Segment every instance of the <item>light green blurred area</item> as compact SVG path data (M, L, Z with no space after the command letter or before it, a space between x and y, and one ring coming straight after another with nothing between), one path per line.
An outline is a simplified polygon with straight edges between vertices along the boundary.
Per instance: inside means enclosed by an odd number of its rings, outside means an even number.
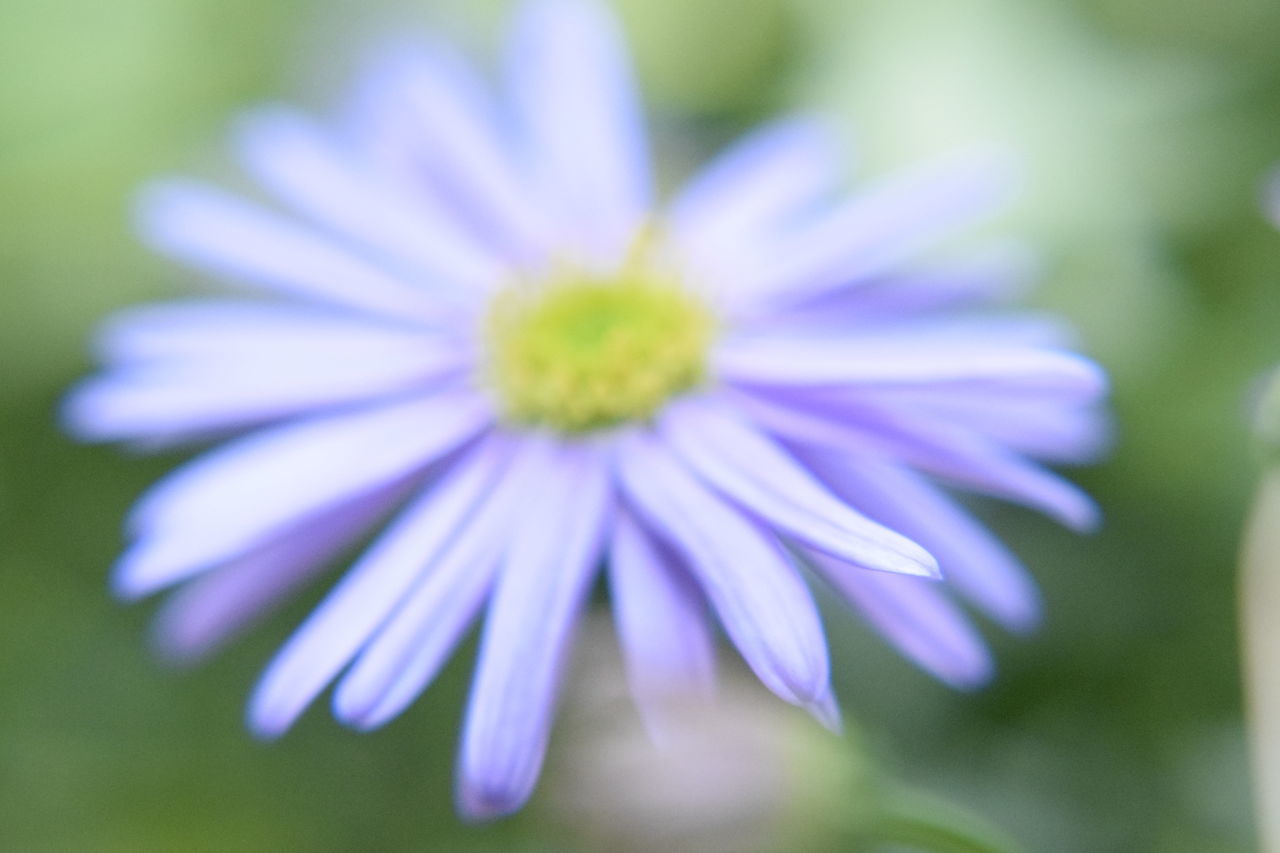
M1035 303L1067 313L1114 376L1119 441L1109 462L1078 474L1107 512L1104 531L1082 541L1016 509L981 508L1042 579L1049 615L1045 629L1027 639L992 636L1002 671L997 684L974 695L955 695L909 667L835 606L827 610L840 696L876 757L904 779L986 816L1036 851L1246 851L1252 847L1234 628L1234 548L1254 475L1244 421L1249 386L1280 356L1280 235L1261 216L1259 184L1280 155L1280 4L1270 1L1078 0L618 0L636 51L668 183L739 130L777 111L818 111L845 134L853 176L867 178L958 147L988 143L1014 149L1024 160L1025 196L998 228L1037 247L1046 273ZM241 728L242 703L260 666L314 600L301 601L203 669L178 673L159 665L145 648L149 609L110 601L104 581L128 502L173 459L132 459L109 449L75 447L55 429L57 395L88 366L85 341L96 319L115 307L175 292L187 274L147 255L130 236L128 197L149 176L180 171L231 178L220 138L235 111L260 99L290 97L315 106L333 103L361 48L391 29L436 27L492 55L505 2L250 2L246 0L9 0L0 6L0 779L0 850L566 850L582 844L546 804L554 775L523 815L491 827L465 827L452 815L450 785L469 649L403 719L368 737L345 732L318 707L280 744L257 744Z

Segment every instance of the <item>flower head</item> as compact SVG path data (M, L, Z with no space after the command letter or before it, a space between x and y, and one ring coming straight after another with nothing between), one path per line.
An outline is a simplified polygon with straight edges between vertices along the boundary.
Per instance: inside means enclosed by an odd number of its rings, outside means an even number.
M314 577L339 552L372 534L367 548L270 663L250 702L249 725L264 736L280 735L331 683L336 717L365 730L398 716L425 688L482 611L484 627L461 748L458 801L465 814L482 817L518 809L537 781L571 630L604 564L634 697L655 727L672 693L705 691L713 677L712 624L718 622L751 668L774 693L836 724L823 629L799 566L807 564L911 659L955 686L977 685L989 674L987 651L938 578L1010 628L1027 628L1037 617L1035 590L1013 557L940 488L936 480L1027 504L1075 526L1089 526L1095 510L1084 495L1028 458L1079 459L1096 445L1100 370L1063 348L1061 329L1038 318L973 311L1003 294L1012 268L1006 255L913 261L956 227L987 214L1004 194L998 170L981 161L951 162L840 200L831 141L819 126L795 118L765 128L734 147L663 204L653 199L641 122L619 36L610 17L588 0L531 0L522 9L510 49L505 103L495 103L465 63L442 48L390 50L372 69L334 129L280 107L247 115L236 135L239 158L285 212L249 203L194 181L159 182L141 198L141 232L155 249L248 288L249 295L132 309L108 324L100 345L110 369L76 389L66 406L70 427L87 438L161 443L223 440L154 486L131 514L132 544L115 570L115 588L130 599L182 584L159 614L158 638L171 655L194 657L211 649Z

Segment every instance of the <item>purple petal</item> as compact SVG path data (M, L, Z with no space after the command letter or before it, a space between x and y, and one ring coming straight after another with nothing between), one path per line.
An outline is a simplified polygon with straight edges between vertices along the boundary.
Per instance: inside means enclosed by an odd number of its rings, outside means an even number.
M383 179L349 152L339 150L320 127L287 107L261 108L243 117L237 127L237 146L246 168L268 189L304 214L379 253L384 258L426 277L423 284L440 293L467 285L490 286L504 274L495 257L461 228L453 215L424 193L410 194Z
M445 547L502 472L510 454L507 443L493 439L468 454L418 501L401 513L394 523L359 560L281 649L263 675L253 695L248 712L249 726L262 737L274 737L284 732L320 692L354 656L392 612Z
M482 83L463 59L442 45L427 49L399 44L388 49L360 86L352 110L351 129L359 135L362 148L396 180L435 194L480 234L485 235L523 261L539 261L546 251L548 225L506 142L511 132L500 124Z
M896 460L910 464L963 487L1017 502L1037 509L1071 527L1087 531L1098 523L1098 510L1088 496L1063 479L1012 454L981 436L936 419L928 419L865 402L855 406L850 400L826 406L813 404L810 411L757 394L739 394L733 399L769 431L797 444Z
M775 540L708 491L656 437L638 430L622 438L617 470L631 506L684 557L736 647L760 680L781 698L812 709L826 705L830 692L827 650L817 611L804 583Z
M524 496L527 504L513 532L487 617L465 723L460 757L458 801L459 811L472 818L487 818L509 813L522 805L532 791L544 757L561 666L573 626L598 565L604 527L611 505L611 490L604 461L597 448L581 443L553 447L545 476Z
M373 492L313 518L268 543L180 588L166 601L154 624L154 639L162 654L182 663L193 662L203 658L268 614L330 563L406 495L406 483L399 483Z
M835 144L827 129L811 121L794 119L770 124L737 143L691 180L672 203L668 218L672 232L684 250L717 273L731 273L745 254L755 260L752 250L764 236L771 236L813 209L836 184ZM721 295L730 299L735 294L727 290Z
M89 440L200 437L220 429L243 427L312 410L433 388L446 378L458 376L474 358L468 346L425 333L278 306L234 303L148 307L127 312L109 324L100 344L108 360L124 363L120 368L82 383L68 398L64 413L70 431Z
M428 566L398 608L372 638L334 691L334 711L339 720L363 730L379 727L398 715L428 686L478 612L490 590L495 569L506 548L511 526L530 493L539 489L548 477L558 476L557 469L537 442L518 444L514 460L449 543Z
M582 248L592 261L619 260L641 224L650 204L650 181L646 138L621 32L604 7L591 0L531 0L523 6L510 44L508 81L517 115L526 135L532 167L546 196L556 201L564 218L562 239Z
M824 295L880 275L955 228L988 216L1005 203L1009 188L1008 163L993 157L983 156L945 163L904 178L888 181L815 220L812 224L779 241L772 262L758 270L751 280L743 284L761 304L791 304Z
M274 291L406 321L416 320L430 324L456 323L459 308L442 303L436 295L374 267L313 232L268 213L229 194L197 182L175 179L151 184L140 194L137 205L138 228L146 241L154 250L218 274L260 285Z
M665 717L671 710L671 703L709 696L713 686L715 663L714 639L710 631L705 601L675 555L654 540L628 512L620 512L614 528L610 550L609 573L612 605L632 694L650 731L658 736L668 728Z
M820 571L867 619L880 633L910 659L948 684L965 689L977 687L989 680L993 666L986 646L960 610L948 600L935 585L921 579L870 572L815 553L813 560Z
M937 487L905 468L869 458L836 453L807 451L800 457L843 498L879 521L917 539L937 556L950 584L1008 628L1019 631L1031 629L1040 619L1040 598L1033 581L1012 554L979 523Z
M844 504L774 442L745 423L706 401L686 400L670 406L660 421L660 433L689 467L726 496L777 529L817 549L870 569L931 577L939 577L936 563L930 554L909 539L875 523Z
M394 403L350 413L321 417L259 431L206 454L164 478L143 497L132 514L131 527L142 536L117 565L115 583L118 593L135 598L238 556L291 523L423 468L486 428L492 417L487 401L467 392Z
M875 334L843 339L813 339L779 335L730 338L721 342L714 356L716 372L730 382L757 385L880 387L941 386L961 383L982 386L1000 385L1021 392L1072 395L1079 399L1095 399L1106 391L1106 375L1091 361L1074 353L1010 344L982 344L927 334Z
M1036 265L1029 252L1020 246L1000 246L983 252L889 275L805 303L781 314L773 314L760 318L761 325L771 327L784 323L848 330L850 324L881 323L886 321L946 310L1001 302L1026 291L1035 277Z

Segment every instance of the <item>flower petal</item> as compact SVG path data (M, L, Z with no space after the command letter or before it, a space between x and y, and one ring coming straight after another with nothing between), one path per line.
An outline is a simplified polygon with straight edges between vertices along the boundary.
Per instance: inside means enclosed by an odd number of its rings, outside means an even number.
M937 562L926 551L910 540L874 522L844 504L774 442L745 423L703 401L686 400L670 406L660 421L660 433L688 466L723 494L773 526L812 547L870 569L938 578Z
M463 734L459 768L458 810L471 818L487 818L509 813L524 803L533 788L544 757L559 676L571 632L598 565L604 528L612 501L606 466L596 447L578 443L552 447L546 474L537 490L524 495L528 503L514 530L485 624Z
M704 600L681 562L649 534L628 512L620 512L614 526L610 550L609 576L612 605L632 693L651 733L661 735L668 727L667 715L672 711L672 704L708 696L714 687L715 651Z
M334 691L334 714L345 723L366 731L381 726L402 712L431 682L489 594L496 568L507 547L510 529L528 496L557 473L539 444L517 443L515 458L449 543L426 568L411 591L366 646Z
M263 107L243 117L238 126L237 145L246 167L261 183L302 213L376 251L387 259L425 276L422 285L444 293L467 285L488 287L503 274L496 258L468 235L452 214L423 193L410 194L387 182L349 152L341 151L321 128L296 111L283 107Z
M760 305L793 304L865 282L885 272L955 228L990 215L1005 203L1010 186L1008 162L984 154L938 165L909 176L887 181L813 221L809 226L779 239L770 254L771 261L744 284Z
M406 495L405 484L400 483L370 493L303 522L285 534L178 589L164 604L154 623L153 636L162 654L182 663L199 661L281 604L291 593L311 580Z
M771 235L813 209L835 185L837 174L834 140L826 128L813 121L799 118L771 123L738 142L694 177L672 202L667 218L673 233L684 249L701 257L729 256L749 250L762 235Z
M429 291L382 271L314 233L219 190L194 181L174 179L150 184L139 197L137 205L138 227L147 243L156 251L219 274L251 282L274 291L407 321L415 320L429 324L455 323L459 308L445 304Z
M950 584L1010 630L1025 631L1035 626L1040 618L1040 596L1030 576L1013 555L975 519L937 487L906 468L864 456L820 451L800 451L801 458L840 496L876 520L915 538L936 554Z
M107 358L129 365L84 382L67 399L63 414L70 431L88 440L200 437L216 430L254 425L285 416L417 390L424 391L462 373L474 357L466 346L421 332L384 327L273 306L211 305L136 308L110 324L101 342Z
M360 86L353 105L350 126L360 137L361 146L398 181L435 194L474 229L524 262L541 260L547 249L548 225L507 143L511 130L501 125L482 83L463 59L443 46L434 45L429 49L408 45L390 46Z
M646 138L622 35L603 6L590 0L531 0L523 6L511 42L508 80L518 118L526 136L533 170L546 197L555 201L563 217L561 240L580 247L594 261L619 259L641 224L650 203L650 181Z
M768 688L787 701L813 709L824 707L830 694L827 650L817 610L798 572L791 564L775 540L709 491L655 436L637 431L622 437L618 457L618 474L630 504L651 528L682 554L742 657Z
M120 595L139 597L239 555L288 525L339 502L418 471L477 434L490 423L492 415L486 401L468 392L412 400L274 427L241 438L199 458L164 478L141 499L131 517L131 527L143 537L122 557L113 580Z
M421 498L400 514L394 523L356 563L277 654L261 678L250 703L248 718L250 727L261 736L274 737L284 732L380 627L412 587L445 548L503 470L510 451L503 441L488 441L467 455Z
M942 386L963 383L985 386L997 385L1022 393L1046 393L1094 400L1106 391L1106 375L1090 360L1070 352L1009 344L982 344L921 335L882 334L842 339L807 339L796 336L763 335L722 340L714 356L716 373L731 382L756 385L833 386L868 387Z
M817 568L872 625L907 657L948 684L963 689L976 688L990 679L993 670L990 655L983 641L962 613L935 585L917 578L876 573L815 553L812 558Z
M1075 529L1088 530L1096 526L1099 517L1096 505L1082 491L1063 479L1007 451L982 436L936 419L920 418L868 400L857 404L845 400L826 409L814 404L809 411L794 406L794 401L770 400L768 395L743 393L733 398L771 433L803 445L857 453L904 462L963 487L1031 506Z

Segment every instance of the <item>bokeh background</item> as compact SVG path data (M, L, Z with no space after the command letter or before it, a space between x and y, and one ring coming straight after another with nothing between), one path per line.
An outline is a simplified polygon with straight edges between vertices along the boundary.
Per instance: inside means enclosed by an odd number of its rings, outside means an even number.
M1238 534L1257 472L1246 425L1250 389L1280 355L1280 235L1261 215L1261 182L1280 157L1280 3L1261 0L617 0L636 53L665 173L674 180L739 130L777 111L817 111L842 130L856 179L973 142L1007 144L1025 159L1027 192L998 227L1038 247L1044 282L1032 301L1067 313L1114 376L1119 441L1108 462L1077 474L1106 509L1106 528L1082 540L1018 509L979 506L1043 581L1049 618L1029 639L992 636L1002 671L993 687L969 696L949 692L887 651L865 628L829 609L837 685L861 749L894 776L984 816L1034 851L1246 851L1254 848L1240 698L1234 583ZM173 462L72 445L54 427L59 393L88 367L85 340L96 320L115 307L176 292L187 274L145 253L129 234L128 197L147 176L183 170L219 179L234 174L220 141L237 109L284 96L322 109L333 103L364 48L389 31L437 29L492 57L507 3L496 0L274 0L6 0L0 4L0 849L17 851L264 850L589 850L557 802L557 757L584 735L570 719L557 732L550 776L524 814L493 826L465 827L451 812L452 757L471 653L463 654L412 712L374 736L353 736L315 708L283 742L262 746L241 728L242 705L257 671L314 599L302 601L201 669L180 672L158 664L147 648L148 605L125 607L110 599L104 584L128 502Z

